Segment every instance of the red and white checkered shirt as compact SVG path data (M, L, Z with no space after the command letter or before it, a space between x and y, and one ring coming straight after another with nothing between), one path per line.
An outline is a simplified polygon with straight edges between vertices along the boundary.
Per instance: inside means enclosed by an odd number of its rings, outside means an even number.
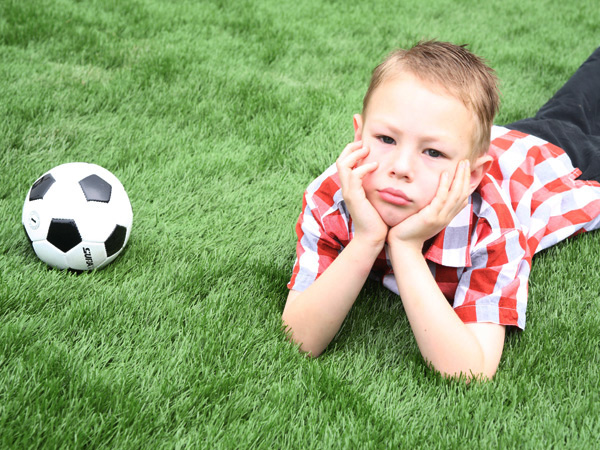
M469 200L468 204L445 229L425 246L424 255L439 287L463 322L490 322L524 328L531 260L534 254L580 232L600 228L600 184L594 181L575 180L582 172L575 168L563 150L539 138L502 127L493 126L490 153L494 158L493 165ZM344 203L336 167L332 165L308 187L304 195L303 208L297 223L297 256L288 288L303 291L320 276L350 241L353 235L352 219ZM374 263L371 274L392 291L399 293L386 246Z

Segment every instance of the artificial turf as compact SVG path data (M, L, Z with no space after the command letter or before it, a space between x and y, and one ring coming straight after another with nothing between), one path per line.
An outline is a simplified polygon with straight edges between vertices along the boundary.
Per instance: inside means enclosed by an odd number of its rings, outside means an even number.
M509 333L499 370L493 382L469 384L441 378L424 365L398 297L369 281L335 340L323 356L315 360L303 356L282 336L280 321L295 251L294 227L306 185L333 161L352 136L352 114L359 111L371 70L390 50L432 37L465 44L490 62L502 80L503 103L497 124L532 115L599 44L600 10L595 1L369 1L146 1L4 0L0 3L0 362L0 446L7 448L408 448L593 448L600 436L600 288L598 283L600 236L593 232L552 248L533 261L526 331ZM48 269L31 251L20 222L23 202L31 183L50 168L72 160L96 163L112 171L123 182L133 205L134 226L126 251L102 271L80 274Z

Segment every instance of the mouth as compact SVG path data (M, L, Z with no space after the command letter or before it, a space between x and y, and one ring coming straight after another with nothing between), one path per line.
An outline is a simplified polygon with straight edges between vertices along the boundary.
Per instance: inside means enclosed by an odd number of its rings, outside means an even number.
M404 206L412 203L412 200L402 191L390 188L386 188L378 191L379 196L386 202L399 206Z

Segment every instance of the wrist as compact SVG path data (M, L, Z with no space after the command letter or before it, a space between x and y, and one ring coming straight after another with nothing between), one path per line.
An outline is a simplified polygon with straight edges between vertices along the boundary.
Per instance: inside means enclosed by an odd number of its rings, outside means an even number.
M424 258L422 251L424 243L419 241L405 241L397 239L388 240L388 244L391 257L393 264L395 260L399 264L405 261L409 262L414 261L418 258Z
M424 241L420 239L402 240L404 239L394 238L391 234L388 238L387 242L391 250L400 250L398 251L413 253L411 254L417 253L421 254L424 245Z
M383 249L386 241L386 236L382 237L370 236L358 233L355 233L349 245L355 244L352 246L358 247L367 255L372 255L376 258Z

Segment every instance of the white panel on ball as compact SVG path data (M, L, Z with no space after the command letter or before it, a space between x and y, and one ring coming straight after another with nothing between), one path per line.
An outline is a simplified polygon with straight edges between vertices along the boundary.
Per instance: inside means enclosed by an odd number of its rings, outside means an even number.
M26 200L23 211L23 224L31 241L36 241L43 240L46 238L51 219L51 214L47 211L49 204L44 202L27 202Z
M78 214L77 225L83 240L91 242L105 242L114 228L115 224L113 221L107 221L105 217L114 215L114 208L110 205L94 202L89 202L81 207L81 213Z
M56 268L61 269L65 269L69 267L66 260L66 255L60 252L51 244L45 240L34 242L33 241L32 245L35 252L38 257L49 265Z
M66 253L66 260L69 267L75 270L90 270L98 268L101 264L105 262L107 256L104 245L103 243L84 242L82 244L78 245ZM100 261L100 264L95 262Z

